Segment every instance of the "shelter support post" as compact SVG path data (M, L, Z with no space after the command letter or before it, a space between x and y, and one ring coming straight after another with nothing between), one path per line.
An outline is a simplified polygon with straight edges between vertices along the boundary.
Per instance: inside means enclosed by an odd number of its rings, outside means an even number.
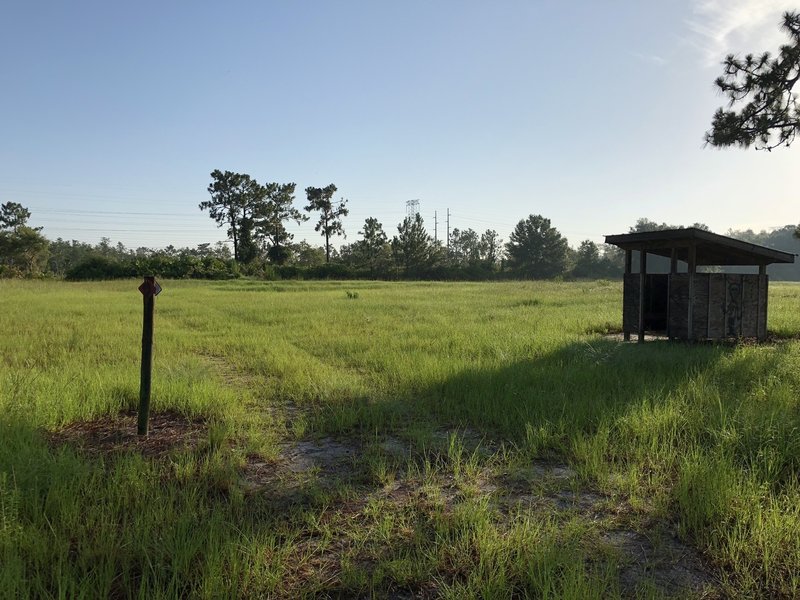
M695 292L696 257L696 244L691 244L688 250L688 262L689 284L688 312L687 333L687 340L694 340L693 321L694 314Z
M667 335L670 340L674 339L672 332L671 307L671 302L670 302L672 286L672 275L677 274L678 268L677 248L672 246L670 256L670 273L667 279L667 312L666 323Z
M631 274L632 268L632 250L626 248L625 253L625 275ZM625 330L623 334L624 341L630 341L630 331Z
M759 282L758 286L759 292L758 296L757 317L757 339L760 341L765 341L767 337L767 312L768 290L767 265L761 264L759 267Z
M644 250L640 250L640 270L639 301L638 328L638 342L643 344L645 337L645 295L646 281L647 259L647 252Z

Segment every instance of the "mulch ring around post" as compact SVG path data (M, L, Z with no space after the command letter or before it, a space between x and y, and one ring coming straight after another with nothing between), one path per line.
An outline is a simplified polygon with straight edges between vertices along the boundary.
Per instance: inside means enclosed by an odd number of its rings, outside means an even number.
M200 418L190 418L174 411L168 411L150 414L149 429L149 436L137 436L137 412L131 411L122 414L105 416L93 420L71 423L62 429L48 434L51 444L55 446L70 445L91 456L97 456L123 452L136 452L148 457L157 458L176 450L194 449L207 439L207 425L205 420Z

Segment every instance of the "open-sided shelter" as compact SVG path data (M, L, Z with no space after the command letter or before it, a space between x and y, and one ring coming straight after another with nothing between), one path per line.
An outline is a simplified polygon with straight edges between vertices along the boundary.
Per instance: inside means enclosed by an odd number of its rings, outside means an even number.
M767 265L775 263L793 263L795 255L694 228L686 228L605 236L605 242L619 247L625 251L625 265L623 307L623 330L626 341L634 332L642 342L646 332L665 334L672 339L695 340L746 337L765 339L767 330L768 278L766 271ZM757 268L757 274L738 274L707 272L697 273L698 266L751 266ZM669 274L647 274L647 254L670 258ZM632 273L632 254L635 250L639 255L639 273ZM679 262L686 263L686 272L679 272Z

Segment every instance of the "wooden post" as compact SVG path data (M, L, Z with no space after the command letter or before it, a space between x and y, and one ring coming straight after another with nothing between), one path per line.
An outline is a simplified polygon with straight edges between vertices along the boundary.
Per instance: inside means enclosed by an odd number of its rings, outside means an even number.
M695 293L696 254L696 247L693 243L689 248L688 253L689 292L688 305L687 339L691 341L694 339L693 320Z
M142 351L140 378L140 390L137 429L138 436L147 436L149 425L149 411L151 392L152 368L152 353L155 297L158 288L154 277L145 277L144 282L139 288L143 296L143 318Z
M762 285L766 272L766 265L759 265L758 278L757 286L758 286L757 300L756 331L756 336L758 341L764 341L764 336L761 332L765 330L766 323L762 320L763 308L762 290L764 286Z
M739 305L741 308L742 316L739 322L739 326L738 337L741 338L744 332L744 322L747 309L745 306L744 301L745 275L743 275L741 279L741 283L739 293Z
M625 275L631 274L632 268L632 250L626 248L625 253ZM623 336L624 341L630 341L630 331L624 331Z
M707 296L706 328L705 333L705 339L712 339L711 331L712 313L712 305L714 305L712 297L712 288L711 283L712 275L707 273L705 277Z
M640 250L640 265L639 269L640 273L639 305L638 326L638 342L643 344L645 337L645 310L644 306L645 302L646 273L647 265L647 254L645 250Z
M677 273L678 260L677 257L677 247L672 247L670 255L670 272L667 281L667 305L666 326L668 339L672 340L675 337L672 335L671 308L671 296L672 276Z

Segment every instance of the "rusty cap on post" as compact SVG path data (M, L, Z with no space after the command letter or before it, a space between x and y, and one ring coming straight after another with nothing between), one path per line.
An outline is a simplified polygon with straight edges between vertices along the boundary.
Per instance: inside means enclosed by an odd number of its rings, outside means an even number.
M143 295L148 296L148 295L157 296L162 290L161 286L155 281L155 277L151 276L146 276L143 283L137 288Z

